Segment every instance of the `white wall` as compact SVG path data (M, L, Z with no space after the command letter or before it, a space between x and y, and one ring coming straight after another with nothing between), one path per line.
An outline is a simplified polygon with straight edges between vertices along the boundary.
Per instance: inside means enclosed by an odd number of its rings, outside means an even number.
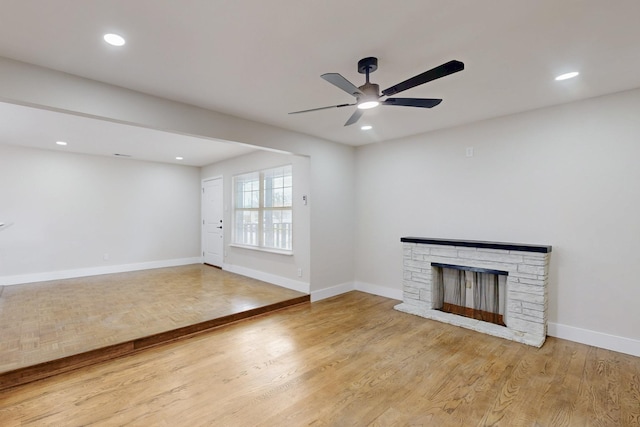
M120 122L129 123L166 131L238 142L280 150L310 157L310 185L313 196L311 218L311 291L352 282L354 275L354 215L355 203L353 199L355 148L302 134L188 105L44 68L0 57L0 100Z
M303 203L302 196L307 195L311 199L309 176L310 161L308 157L277 153L262 150L203 167L201 173L202 179L218 177L223 177L223 188L224 216L223 223L227 225L224 229L225 253L224 259L225 269L243 272L249 269L286 279L285 283L298 282L308 293L310 278L310 214L311 206ZM235 175L284 165L291 164L293 169L293 255L284 255L230 246L232 239L232 177ZM298 278L298 268L302 269L302 276Z
M199 257L200 181L199 168L138 161L134 160L55 152L0 144L0 220L15 223L0 234L0 278L43 277L36 274L72 270L153 262ZM108 254L108 260L104 260L104 254Z
M311 194L308 202L311 207L311 288L312 292L336 286L353 283L355 268L354 256L355 246L355 199L354 195L355 169L355 150L351 147L338 144L324 145L317 145L310 147L311 177Z
M396 294L401 288L401 236L409 235L549 244L554 247L551 259L550 319L554 325L630 338L636 346L640 337L636 307L640 297L632 268L640 263L640 253L635 245L640 228L639 168L634 166L639 154L640 125L636 119L640 104L640 92L633 91L478 123L444 131L354 149L350 147L304 135L0 57L0 100L150 127L155 129L240 142L310 156L310 291L354 288L373 289L382 294ZM465 148L473 145L475 157L465 158ZM19 225L3 231L3 239ZM199 251L199 226L195 241Z
M640 261L638 242L640 234L640 119L640 89L511 116L390 142L360 147L357 151L356 206L357 218L356 281L398 289L402 287L402 252L400 238L406 236L484 240L552 245L550 281L550 320L556 328L579 328L634 340L640 339L638 268ZM465 157L466 147L474 147L474 157ZM633 341L637 352L640 342Z

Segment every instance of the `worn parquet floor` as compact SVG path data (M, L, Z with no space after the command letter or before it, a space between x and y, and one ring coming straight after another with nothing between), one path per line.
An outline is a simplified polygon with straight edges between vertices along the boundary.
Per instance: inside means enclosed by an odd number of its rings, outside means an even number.
M0 418L2 426L115 426L443 426L637 426L640 422L640 358L553 338L539 349L395 311L395 301L355 291L326 300L298 305L181 340L0 392Z
M73 367L116 356L246 317L309 299L304 294L204 265L197 264L184 266L3 287L0 297L0 389L31 379L35 379Z

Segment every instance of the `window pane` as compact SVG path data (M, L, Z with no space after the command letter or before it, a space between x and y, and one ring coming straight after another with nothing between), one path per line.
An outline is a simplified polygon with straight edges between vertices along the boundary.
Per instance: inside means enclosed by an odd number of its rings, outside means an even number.
M259 172L253 172L247 174L239 175L234 177L234 190L235 208L259 208Z
M273 190L273 206L276 207L282 207L283 205L283 189L281 188L277 188Z
M235 242L241 244L254 245L258 245L258 211L250 211L236 210L235 227L234 233L235 235Z
M291 166L286 166L280 168L272 169L264 172L264 193L265 207L288 207L292 206L292 185Z
M292 250L292 165L275 168L235 176L233 181L234 211L234 229L233 236L235 243L275 249Z
M265 248L266 247L277 249L290 250L292 247L292 234L291 211L287 209L283 210L270 210L264 211L263 218L263 236Z
M292 189L293 188L289 187L283 189L283 202L282 206L291 207L292 205Z
M263 182L264 188L264 207L272 207L273 205L273 179L265 174L265 177Z

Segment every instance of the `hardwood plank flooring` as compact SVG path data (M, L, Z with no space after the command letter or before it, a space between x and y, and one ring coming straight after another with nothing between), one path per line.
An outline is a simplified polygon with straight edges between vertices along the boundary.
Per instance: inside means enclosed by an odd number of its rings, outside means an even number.
M4 287L0 300L0 389L34 380L99 361L121 356L148 347L196 333L228 323L310 300L308 295L262 282L205 265L193 265Z
M183 340L161 345L126 356L0 392L0 425L105 426L120 425L143 426L304 426L640 426L640 358L552 338L539 349L395 311L395 301L354 291L323 301L293 306L271 314L235 323Z

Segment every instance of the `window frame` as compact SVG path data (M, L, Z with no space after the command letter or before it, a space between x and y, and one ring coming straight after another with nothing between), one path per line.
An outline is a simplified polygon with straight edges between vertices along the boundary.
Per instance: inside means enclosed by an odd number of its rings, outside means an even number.
M275 166L233 175L232 180L232 241L230 246L285 255L293 255L293 226L294 222L293 171L293 164L289 163L283 165ZM265 228L264 213L267 211L289 211L291 219L289 235L290 249L266 246L265 237ZM291 178L291 200L289 206L265 206L265 177L268 173L285 168L289 168L289 175ZM238 180L244 177L248 177L255 174L258 176L258 207L237 207L238 190L237 186ZM246 243L238 236L237 219L237 213L241 211L244 212L257 212L258 224L256 233L257 237L257 244Z

